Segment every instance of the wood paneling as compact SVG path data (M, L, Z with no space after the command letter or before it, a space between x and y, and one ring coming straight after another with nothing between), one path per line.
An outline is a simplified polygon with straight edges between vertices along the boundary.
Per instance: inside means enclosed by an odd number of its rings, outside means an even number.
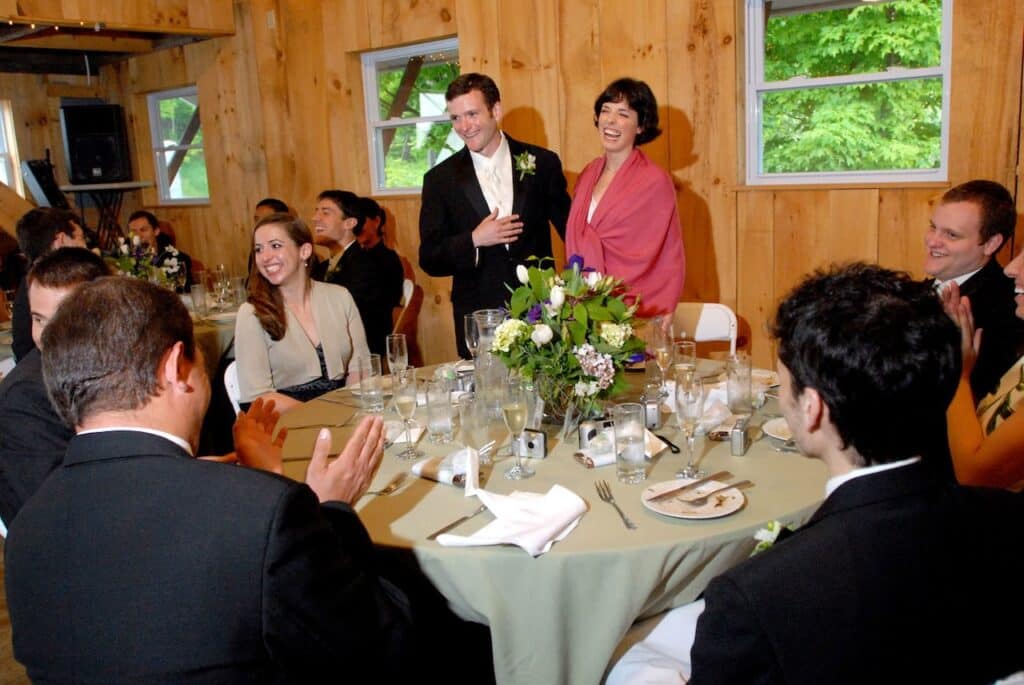
M233 32L232 17L232 0L134 0L130 2L106 0L0 0L0 17L24 23L31 21L50 22L65 24L83 21L89 24L100 21L110 28L125 28L166 32L197 33L229 33Z

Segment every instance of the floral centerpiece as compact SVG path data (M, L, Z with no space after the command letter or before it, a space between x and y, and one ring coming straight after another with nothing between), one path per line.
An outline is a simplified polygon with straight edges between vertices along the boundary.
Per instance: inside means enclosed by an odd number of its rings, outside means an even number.
M574 254L561 274L543 266L548 257L529 267L518 265L516 272L521 285L512 291L509 306L510 318L497 327L491 350L507 366L534 380L549 416L569 424L575 419L602 415L602 401L625 389L624 369L626 364L644 359L644 342L634 334L634 320L637 304L626 305L623 281L584 267L582 258Z
M150 247L142 242L138 236L134 236L130 243L123 237L118 237L118 245L113 255L108 258L119 274L147 280L172 289L183 288L185 275L181 262L178 258L179 250L169 245L163 250L169 254L158 267L154 262L156 255Z

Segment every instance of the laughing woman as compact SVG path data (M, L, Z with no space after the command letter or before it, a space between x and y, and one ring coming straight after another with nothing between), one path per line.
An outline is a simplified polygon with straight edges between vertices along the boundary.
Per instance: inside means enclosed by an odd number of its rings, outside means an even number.
M656 99L645 82L624 78L612 82L594 102L594 120L604 153L585 167L578 178L566 231L567 253L582 255L585 265L622 279L633 296L640 296L639 316L645 318L672 314L681 294L685 273L685 259L674 186L669 175L650 160L638 147L657 138L660 133Z
M280 213L267 216L257 223L253 235L254 268L248 279L248 300L239 310L236 322L235 343L241 403L249 403L260 397L274 400L281 411L345 385L346 377L358 370L358 360L369 356L363 325L351 295L344 287L312 281L310 261L313 250L311 233L303 221Z

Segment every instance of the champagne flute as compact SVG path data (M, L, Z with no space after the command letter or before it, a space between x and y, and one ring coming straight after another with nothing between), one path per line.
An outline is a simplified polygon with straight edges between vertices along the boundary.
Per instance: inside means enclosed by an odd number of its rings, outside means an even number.
M702 379L693 371L684 371L677 374L675 392L677 421L686 443L687 464L675 474L679 478L699 478L706 474L695 466L695 433L697 424L703 414L704 396L704 388Z
M674 369L676 374L687 371L696 371L696 343L693 341L687 341L676 341L674 344Z
M519 480L535 476L535 471L523 463L519 448L522 434L526 424L528 404L526 392L520 380L516 379L505 382L501 407L505 424L510 434L511 446L515 462L504 474L505 478L512 480Z
M488 437L488 419L485 405L482 399L472 393L466 393L459 398L458 403L460 421L460 434L461 442L468 448L480 452ZM480 464L490 463L486 454L480 454Z
M473 314L466 314L464 317L464 326L465 342L468 350L472 358L475 359L478 350L479 338L479 330L477 326L476 320Z
M394 405L397 412L403 421L405 429L407 447L396 456L403 460L410 460L424 455L413 444L411 436L411 420L416 412L417 404L417 381L414 369L407 368L396 374L396 385L394 389Z
M392 376L393 385L398 374L405 370L408 366L408 358L407 343L405 334L389 334L386 339L387 357L389 369Z
M673 338L671 321L664 327L664 317L657 317L652 320L651 343L656 363L661 372L662 382L662 396L666 395L664 381L673 363L674 352L673 345Z

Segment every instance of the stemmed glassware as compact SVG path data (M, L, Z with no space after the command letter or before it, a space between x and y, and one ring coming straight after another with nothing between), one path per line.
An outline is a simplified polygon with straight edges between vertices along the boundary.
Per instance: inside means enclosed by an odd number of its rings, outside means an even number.
M704 387L702 379L693 371L683 371L676 375L675 384L676 413L679 426L685 440L687 464L675 474L679 478L700 478L706 474L695 466L695 433L698 422L703 414L704 398Z
M396 374L396 384L394 388L394 406L404 424L406 437L407 447L396 455L403 460L410 460L420 457L424 454L413 445L411 434L411 420L416 412L417 404L417 392L418 384L414 369L407 368Z
M458 401L460 421L460 440L466 447L479 452L489 437L489 419L484 402L472 393L468 393L461 396ZM486 454L480 454L480 464L490 463Z
M676 374L687 371L696 371L696 345L694 341L687 341L683 340L674 342L674 369Z
M657 365L661 371L662 385L662 395L665 396L665 381L672 366L674 355L672 326L670 321L665 326L663 317L656 317L651 322L651 335L650 344Z
M506 470L504 474L505 478L512 480L519 480L531 477L536 474L532 468L523 463L519 448L522 434L526 424L529 404L526 390L519 378L505 382L501 405L504 421L510 434L512 452L515 460L513 465Z
M222 311L230 308L234 299L233 292L233 288L229 274L224 264L218 264L214 270L212 288L214 293L215 303L215 308Z
M466 314L464 317L464 329L465 341L467 348L470 353L471 357L476 359L479 341L479 331L474 314Z
M393 377L393 383L396 376L408 367L408 356L407 343L405 334L389 334L386 339L387 357L389 369Z

